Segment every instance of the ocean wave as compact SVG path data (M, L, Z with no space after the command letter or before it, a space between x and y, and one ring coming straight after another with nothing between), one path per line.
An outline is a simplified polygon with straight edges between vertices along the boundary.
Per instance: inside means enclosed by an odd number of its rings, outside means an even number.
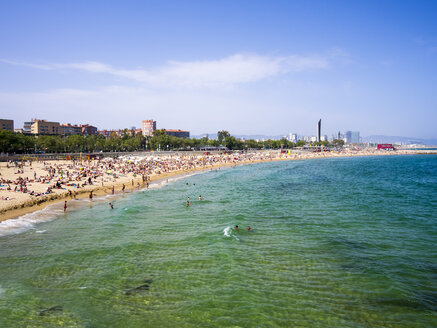
M0 237L9 235L18 234L29 230L34 228L36 224L37 224L54 220L56 217L63 213L63 208L57 204L53 204L41 210L26 214L15 219L11 219L0 222Z

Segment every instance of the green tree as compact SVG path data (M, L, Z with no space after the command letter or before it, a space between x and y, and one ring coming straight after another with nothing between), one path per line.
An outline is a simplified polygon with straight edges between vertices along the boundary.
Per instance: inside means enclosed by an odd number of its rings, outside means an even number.
M335 147L343 147L345 143L344 140L339 139L335 139L332 141L332 145Z
M230 133L228 131L222 130L223 131L218 131L217 136L217 137L219 144L222 144L225 139L225 138L230 137Z

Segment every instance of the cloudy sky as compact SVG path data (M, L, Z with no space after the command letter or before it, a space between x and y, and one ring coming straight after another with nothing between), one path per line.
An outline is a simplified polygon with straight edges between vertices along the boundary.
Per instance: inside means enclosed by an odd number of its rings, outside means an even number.
M176 128L188 130L193 134L212 133L223 129L235 134L283 135L292 132L308 135L315 134L317 120L323 120L323 133L330 135L336 131L357 130L364 136L378 134L430 138L437 138L437 1L238 1L42 1L0 1L0 118L14 119L16 128L32 118L76 124L89 123L103 129L139 127L143 119L155 119L159 128Z

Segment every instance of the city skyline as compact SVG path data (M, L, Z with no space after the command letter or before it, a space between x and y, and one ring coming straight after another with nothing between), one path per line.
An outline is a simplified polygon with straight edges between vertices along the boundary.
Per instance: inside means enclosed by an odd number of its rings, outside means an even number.
M0 118L14 120L16 128L33 117L62 122L86 122L102 129L117 129L139 124L144 118L154 118L160 126L185 128L195 135L227 130L232 134L297 134L316 135L316 121L323 119L322 134L330 135L339 131L360 131L362 136L379 135L394 135L423 138L437 138L435 129L437 96L434 91L437 80L437 25L435 15L437 4L432 2L388 2L367 1L362 3L307 1L303 2L267 1L244 2L240 1L202 2L151 1L97 4L79 1L72 4L43 1L36 3L0 3L0 40Z

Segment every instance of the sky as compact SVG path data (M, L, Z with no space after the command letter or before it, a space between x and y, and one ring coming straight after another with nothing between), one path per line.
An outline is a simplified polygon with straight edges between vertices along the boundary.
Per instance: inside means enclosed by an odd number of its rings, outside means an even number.
M185 1L12 1L0 0L0 118L14 120L15 129L22 127L24 121L36 118L65 123L94 125L101 129L140 128L142 120L155 119L159 128L188 130L194 136L225 129L234 135L285 135L292 133L315 136L318 120L322 118L322 134L332 135L338 131L359 131L361 136L380 135L403 136L419 138L437 138L437 1L334 1L259 1L255 0Z

